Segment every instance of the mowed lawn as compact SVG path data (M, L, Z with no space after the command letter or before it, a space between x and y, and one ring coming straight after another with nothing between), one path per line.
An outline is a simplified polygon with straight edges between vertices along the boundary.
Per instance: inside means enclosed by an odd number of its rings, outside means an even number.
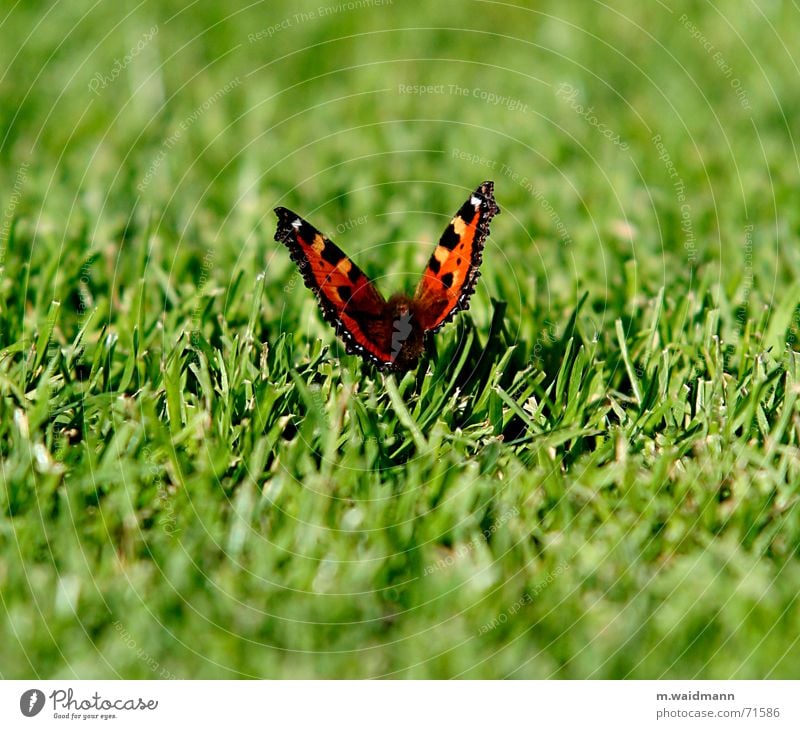
M357 678L797 678L800 664L800 389L800 209L797 204L800 14L787 3L745 5L542 3L534 9L470 0L426 6L387 0L190 4L146 0L140 4L18 3L0 16L0 582L0 675L4 678ZM494 180L498 206L472 306L436 336L416 371L385 376L343 350L275 234L274 206L289 206L329 234L388 294L413 287L448 220L482 180Z

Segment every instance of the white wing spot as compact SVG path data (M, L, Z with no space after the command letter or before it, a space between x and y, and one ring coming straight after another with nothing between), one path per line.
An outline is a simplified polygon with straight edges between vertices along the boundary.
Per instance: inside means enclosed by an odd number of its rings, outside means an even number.
M481 202L480 198L476 196L472 196L470 200L470 203L474 206L479 206Z
M298 229L302 226L302 222L299 218L294 220L291 224L292 228Z

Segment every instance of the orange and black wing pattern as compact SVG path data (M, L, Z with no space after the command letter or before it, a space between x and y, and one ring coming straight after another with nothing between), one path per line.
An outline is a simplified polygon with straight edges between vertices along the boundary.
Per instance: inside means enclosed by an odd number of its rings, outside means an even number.
M288 247L292 259L298 267L308 288L315 293L325 320L331 324L344 342L348 353L359 354L380 367L390 366L392 362L392 322L386 319L386 302L370 280L336 244L299 216L286 208L279 207L274 210L279 220L275 239Z
M398 293L386 301L370 280L338 246L298 215L283 207L275 208L279 224L274 238L287 246L304 279L305 285L315 293L325 320L332 324L344 342L348 353L357 354L384 371L404 371L414 367L423 351L426 332L436 332L459 311L467 307L479 276L479 269L491 219L500 212L493 195L493 182L486 181L476 189L451 220L431 257L413 298Z
M454 317L457 312L466 309L480 273L479 268L485 241L489 234L489 225L492 218L500 212L493 195L493 181L485 181L474 191L452 219L440 239L438 244L418 285L413 299L414 315L424 331L435 332Z

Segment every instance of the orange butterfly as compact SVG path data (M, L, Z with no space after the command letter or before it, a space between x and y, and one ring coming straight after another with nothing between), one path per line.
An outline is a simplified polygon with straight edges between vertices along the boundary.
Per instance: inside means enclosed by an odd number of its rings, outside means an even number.
M316 294L322 314L343 340L348 353L357 354L383 371L412 369L423 351L425 334L437 331L454 317L457 312L467 308L478 278L484 244L489 232L489 223L500 211L493 196L493 181L485 181L473 192L449 223L430 259L413 297L398 293L385 300L373 283L338 246L298 215L283 207L275 208L279 224L274 238L288 246L292 260L299 266L307 287Z

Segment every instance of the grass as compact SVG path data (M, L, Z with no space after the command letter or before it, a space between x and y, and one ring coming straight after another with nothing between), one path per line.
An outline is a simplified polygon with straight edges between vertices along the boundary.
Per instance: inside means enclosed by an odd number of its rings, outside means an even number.
M0 247L0 674L4 678L392 677L397 678L796 678L800 657L800 460L798 255L796 60L800 19L790 6L741 7L734 16L697 2L679 8L543 4L535 11L481 1L416 10L399 2L306 16L288 2L237 7L145 2L123 10L107 4L16 5L0 22L13 43L0 44ZM482 179L494 179L499 207L472 307L438 335L420 367L402 378L381 375L342 351L274 234L273 206L287 204L327 231L387 292L412 286L447 219Z

